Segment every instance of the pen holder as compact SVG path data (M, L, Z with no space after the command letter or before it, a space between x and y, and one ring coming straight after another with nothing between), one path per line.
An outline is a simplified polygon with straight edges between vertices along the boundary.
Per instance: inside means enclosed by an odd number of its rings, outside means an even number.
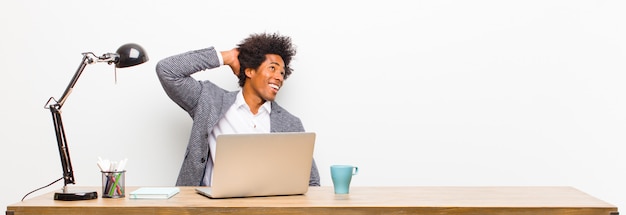
M123 171L102 171L102 198L121 198L125 197L125 170Z

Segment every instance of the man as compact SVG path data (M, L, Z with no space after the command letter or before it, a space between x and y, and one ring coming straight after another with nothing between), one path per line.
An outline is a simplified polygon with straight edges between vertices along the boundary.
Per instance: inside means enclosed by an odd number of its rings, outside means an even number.
M274 101L285 80L292 72L289 64L296 51L291 42L291 38L275 34L264 33L251 35L240 43L237 48L226 51L218 52L212 47L188 52L166 58L158 62L156 70L161 83L168 96L177 104L190 114L193 119L192 131L183 162L177 181L176 186L210 186L215 152L216 137L221 134L236 133L303 132L304 128L299 118L291 114ZM197 72L222 66L227 64L239 79L240 91L228 91L207 80L201 81L195 80L191 75ZM313 160L309 186L320 186L319 172Z

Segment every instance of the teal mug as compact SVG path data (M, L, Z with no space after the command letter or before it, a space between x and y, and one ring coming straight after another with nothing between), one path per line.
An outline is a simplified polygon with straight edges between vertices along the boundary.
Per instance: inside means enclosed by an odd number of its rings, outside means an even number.
M334 190L335 194L348 194L349 192L350 183L353 175L356 175L358 172L358 167L349 165L333 165L330 167L331 171L331 176L334 187Z

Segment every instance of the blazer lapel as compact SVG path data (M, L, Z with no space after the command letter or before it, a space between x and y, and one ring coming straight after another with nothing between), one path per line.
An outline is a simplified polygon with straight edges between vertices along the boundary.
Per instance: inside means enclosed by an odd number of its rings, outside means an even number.
M234 103L236 99L236 94L237 96L238 91L234 91L232 92L228 92L223 96L221 106L219 112L219 117L213 120L211 120L210 124L209 124L211 128L215 126L220 119L222 119L228 110Z
M270 132L279 132L283 130L284 125L283 121L284 117L281 116L283 111L281 107L274 101L272 101L271 104L270 123Z

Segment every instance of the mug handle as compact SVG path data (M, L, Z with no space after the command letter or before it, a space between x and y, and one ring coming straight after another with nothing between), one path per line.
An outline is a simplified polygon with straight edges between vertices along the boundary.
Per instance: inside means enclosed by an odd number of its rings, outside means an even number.
M357 166L353 166L353 171L352 175L357 175L358 171L358 167Z

